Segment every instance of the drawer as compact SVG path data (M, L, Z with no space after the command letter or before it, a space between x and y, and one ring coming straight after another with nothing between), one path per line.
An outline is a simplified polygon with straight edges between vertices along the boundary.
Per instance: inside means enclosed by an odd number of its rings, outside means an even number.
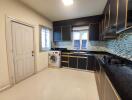
M61 67L69 67L69 66L68 62L62 61L61 63Z
M69 61L68 56L61 56L61 61L68 61L68 59Z

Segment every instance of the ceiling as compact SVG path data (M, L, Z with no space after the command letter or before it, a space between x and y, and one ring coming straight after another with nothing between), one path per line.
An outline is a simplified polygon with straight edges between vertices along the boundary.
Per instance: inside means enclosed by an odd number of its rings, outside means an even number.
M92 16L102 14L104 8L106 4L107 0L74 0L74 4L70 6L64 6L63 2L61 1L63 0L19 0L36 11L47 18L52 21L57 21L61 20L72 19L76 18Z

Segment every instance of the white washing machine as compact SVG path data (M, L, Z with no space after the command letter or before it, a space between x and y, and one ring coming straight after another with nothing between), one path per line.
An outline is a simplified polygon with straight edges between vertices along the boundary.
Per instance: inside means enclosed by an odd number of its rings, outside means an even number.
M61 51L49 51L49 67L56 67L60 68L61 64Z

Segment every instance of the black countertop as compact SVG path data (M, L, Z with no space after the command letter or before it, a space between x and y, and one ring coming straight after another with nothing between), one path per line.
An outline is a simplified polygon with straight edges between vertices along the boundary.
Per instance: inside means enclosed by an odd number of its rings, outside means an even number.
M104 69L105 70L107 75L112 83L114 87L115 88L122 99L123 100L132 100L132 62L131 62L124 64L106 64L99 59L100 61L103 65L102 65Z
M92 51L84 50L61 50L61 51L66 53L79 52L86 52L88 54L110 54L110 53L103 51L94 51L90 50Z
M114 87L120 96L122 100L132 100L132 61L130 61L127 59L122 58L118 56L107 52L101 51L86 51L80 50L82 51L78 50L80 51L74 50L65 50L61 52L63 52L87 52L87 54L94 54L95 56L98 55L108 55L113 56L119 59L124 63L122 64L107 64L101 60L103 59L99 57L97 57L97 58L102 65L106 73Z
M110 65L105 68L106 69L111 81L112 81L113 84L119 94L123 100L132 100L132 64L131 66L127 65Z

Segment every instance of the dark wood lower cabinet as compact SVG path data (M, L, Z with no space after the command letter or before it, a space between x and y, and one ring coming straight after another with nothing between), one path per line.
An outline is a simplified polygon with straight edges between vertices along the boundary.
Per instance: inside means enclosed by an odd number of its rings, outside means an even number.
M96 65L95 61L96 61L94 56L93 55L89 55L88 57L87 66L87 70L90 70L95 71Z
M64 61L68 61L68 55L63 55L62 57L61 55L61 60Z
M69 67L69 56L67 55L62 55L61 58L61 67Z
M95 74L97 85L98 90L99 94L100 100L121 100L118 94L113 86L106 73L103 67L103 65L102 67L100 63L98 64L99 66L96 71Z
M69 67L72 68L77 68L77 62L78 64L77 60L77 57L75 56L69 56Z
M104 100L104 92L105 80L105 71L100 67L99 75L100 85L99 83L100 88L99 93L100 91L100 99L103 100Z
M78 57L78 69L85 69L86 71L87 67L87 57Z
M61 67L69 67L68 62L66 62L62 61L61 63Z
M105 76L105 80L104 84L105 82L104 91L104 96L102 100L121 100L121 99L115 91L115 90L107 76Z
M95 71L96 69L95 70L96 66L95 68L96 64L96 62L95 64L96 60L95 57L92 55L62 55L61 58L61 67L66 67L75 68L87 70Z

